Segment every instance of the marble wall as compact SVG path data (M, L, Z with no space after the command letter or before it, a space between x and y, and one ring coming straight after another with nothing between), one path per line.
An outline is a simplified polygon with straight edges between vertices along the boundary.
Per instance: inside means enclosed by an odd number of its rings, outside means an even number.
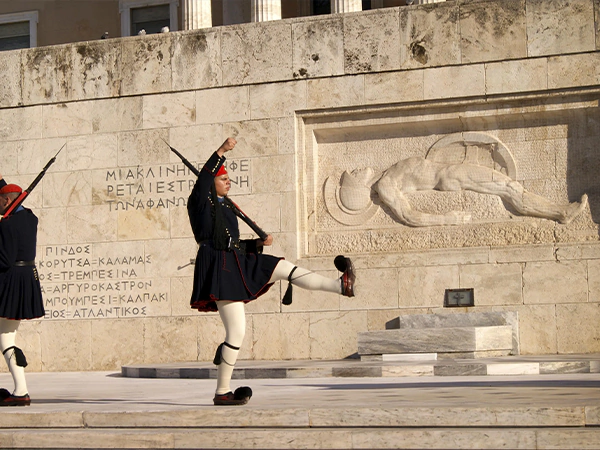
M228 135L239 141L228 162L233 182L232 198L276 240L270 251L327 276L338 276L331 259L341 251L354 257L359 279L355 299L296 289L291 307L280 304L285 283L248 305L247 331L241 359L338 359L357 352L357 332L382 329L397 316L442 310L445 289L474 287L476 311L518 311L521 353L600 353L600 183L599 121L600 65L600 0L477 0L448 2L91 42L4 52L0 56L0 138L3 144L1 172L7 180L27 186L47 161L66 143L56 162L26 203L39 215L38 264L47 308L47 318L22 323L18 339L34 370L116 370L127 363L210 360L224 333L217 314L197 314L188 307L196 246L187 219L185 204L195 178L168 149L165 140L200 166ZM496 196L471 192L417 192L410 199L415 208L434 213L468 210L473 220L461 226L407 227L374 194L365 209L343 216L330 205L337 191L326 184L344 171L371 167L380 173L406 157L455 157L458 150L474 161L502 171L530 191L561 205L589 195L587 208L569 224L516 214Z

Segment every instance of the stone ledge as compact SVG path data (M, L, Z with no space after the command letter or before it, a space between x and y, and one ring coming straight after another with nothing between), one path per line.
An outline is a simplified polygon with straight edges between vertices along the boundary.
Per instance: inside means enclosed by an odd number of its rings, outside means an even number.
M596 424L597 407L558 406L554 407L540 406L454 407L443 406L439 407L355 407L259 409L249 408L208 408L173 410L167 414L163 411L79 412L72 414L78 416L78 424L64 424L51 418L55 412L19 414L21 422L18 427L15 423L0 422L0 431L19 428L47 430L78 429L105 429L118 428L123 430L184 428L191 427L198 429L272 427L291 428L316 428L320 427L337 428L382 427L404 428L415 427L462 427L466 428L489 427L577 427ZM46 425L40 425L39 418Z
M520 352L518 311L488 311L483 312L456 313L446 312L427 314L412 314L399 316L396 320L392 321L387 328L407 328L411 329L428 328L461 327L512 326L512 348L510 354L517 356ZM472 352L473 354L469 356L463 351L463 355L457 354L456 358L472 358L504 356L509 353L494 354L490 350L486 352ZM443 358L453 357L450 353L438 352L438 357Z
M434 352L453 353L458 353L484 351L496 351L505 350L507 355L513 350L512 326L467 326L465 327L433 328L403 328L392 330L362 332L358 333L358 354L365 355L399 353L430 353Z
M377 428L363 426L355 428L325 428L227 429L227 440L223 439L224 429L196 429L192 428L174 429L155 428L137 429L122 428L116 429L38 430L0 430L0 439L12 448L153 448L165 448L172 449L197 448L199 441L205 449L244 448L274 448L283 449L328 448L365 449L369 448L398 449L398 442L402 442L403 448L470 449L486 449L509 448L515 449L560 448L597 449L597 443L600 439L600 429L580 427L554 427L550 429L543 427L496 427L453 428L436 426L429 428L403 428L399 427Z
M287 361L239 361L233 373L233 379L329 378L334 377L351 378L366 377L462 376L535 375L578 374L600 373L600 354L588 355L561 355L513 356L477 359L425 360L399 361L371 360L363 361L355 359L332 361L315 360ZM142 365L123 366L121 370L122 376L129 378L170 378L193 379L216 379L217 368L210 361L196 363L174 363L166 365Z

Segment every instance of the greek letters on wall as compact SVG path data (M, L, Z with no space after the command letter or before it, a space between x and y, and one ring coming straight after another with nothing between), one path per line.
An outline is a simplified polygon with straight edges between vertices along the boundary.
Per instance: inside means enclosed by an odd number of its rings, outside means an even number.
M47 319L73 319L139 317L157 315L166 307L169 301L168 285L154 279L144 278L146 267L154 262L152 255L134 254L126 252L118 256L94 256L94 246L89 243L79 245L47 246L42 248L43 253L38 260L38 271L42 288Z
M183 207L187 206L187 199L195 183L195 176L182 164L165 165L144 167L119 168L106 170L104 200L109 205L109 211L157 209ZM240 159L238 160L227 160L226 165L236 195L251 193L250 164L250 159Z
M141 233L137 233L135 239L125 238L103 242L82 242L59 245L46 245L38 248L37 267L41 284L47 320L122 318L135 318L169 316L173 313L171 279L172 274L164 273L164 257L158 249L153 252L147 250L147 238ZM194 174L182 164L166 164L164 165L110 168L104 170L100 180L98 172L95 177L95 200L108 212L134 216L132 227L136 227L138 214L142 211L146 214L173 211L187 217L187 200L196 180ZM251 194L251 159L233 159L227 161L227 168L236 194ZM186 219L176 235L185 237L188 233L193 245L192 232ZM190 266L188 256L184 255L178 265L185 267ZM195 253L195 249L190 248L190 257ZM150 222L152 227L161 225ZM193 266L185 270L193 271ZM183 271L176 276L184 276Z

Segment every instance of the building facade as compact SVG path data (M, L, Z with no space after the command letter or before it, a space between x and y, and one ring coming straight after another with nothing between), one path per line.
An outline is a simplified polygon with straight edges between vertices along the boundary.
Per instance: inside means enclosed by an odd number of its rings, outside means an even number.
M7 50L94 40L102 38L114 38L136 35L141 32L149 34L158 33L166 27L171 31L199 29L216 26L326 14L349 12L405 5L406 0L82 0L30 0L17 2L4 0L0 2L0 50ZM441 0L414 0L414 3L427 3Z

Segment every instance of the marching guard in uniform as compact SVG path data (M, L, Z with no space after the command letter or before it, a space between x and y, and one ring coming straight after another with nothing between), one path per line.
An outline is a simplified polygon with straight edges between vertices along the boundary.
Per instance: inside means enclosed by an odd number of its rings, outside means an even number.
M259 239L252 243L240 242L237 217L234 212L235 206L227 197L231 184L224 166L226 152L233 150L236 144L235 138L228 138L205 164L199 175L188 201L188 213L192 229L199 247L195 263L194 284L190 307L202 312L218 311L226 332L225 341L219 345L213 362L217 367L217 388L213 401L215 405L242 405L247 403L253 393L249 387L241 387L232 392L230 382L239 351L244 337L246 326L244 304L265 294L275 281L288 280L293 285L304 289L326 291L350 297L354 296L355 273L351 259L341 256L336 257L335 266L343 273L340 279L330 279L295 266L282 258L257 252L255 246L272 245L273 237L269 234L264 241Z
M22 350L15 345L16 333L21 320L44 317L44 310L41 289L35 263L38 219L30 209L19 207L7 217L0 219L0 349L3 354L14 382L14 389L12 393L5 388L0 389L0 406L26 406L31 402L27 387L24 369L28 364ZM0 214L4 215L11 205L23 191L18 185L7 184L0 174Z

